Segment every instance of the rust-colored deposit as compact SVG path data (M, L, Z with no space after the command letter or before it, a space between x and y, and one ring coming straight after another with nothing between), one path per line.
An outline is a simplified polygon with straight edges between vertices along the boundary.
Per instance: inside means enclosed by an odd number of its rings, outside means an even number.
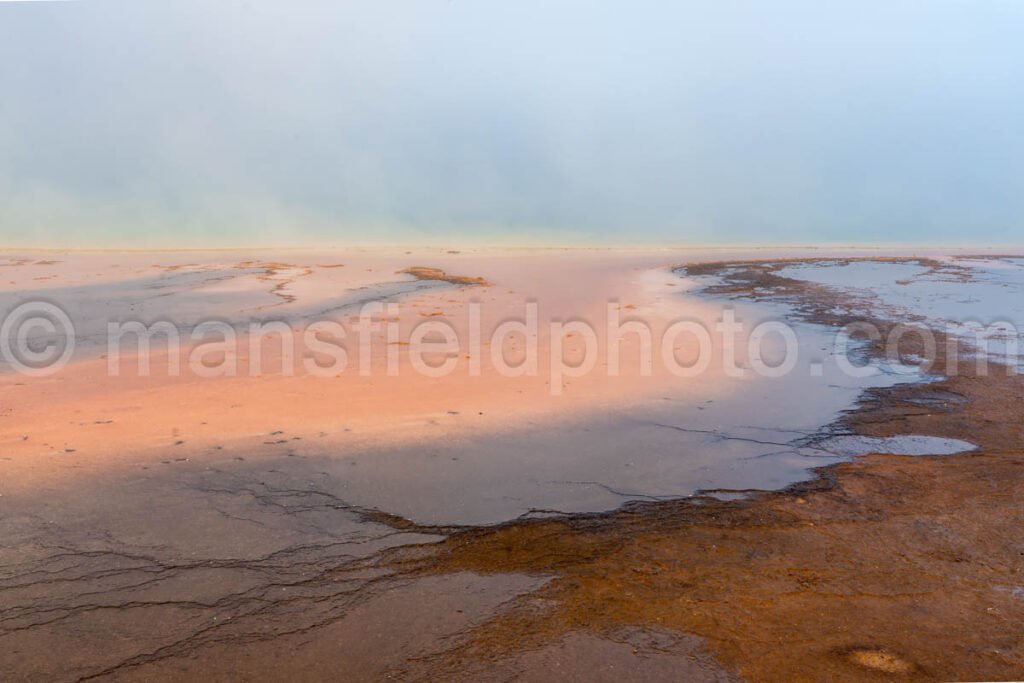
M489 286L489 282L485 278L477 276L466 276L449 274L440 268L419 266L414 266L398 271L398 273L411 275L420 280L425 280L440 281L455 285L466 286L480 285L481 286Z

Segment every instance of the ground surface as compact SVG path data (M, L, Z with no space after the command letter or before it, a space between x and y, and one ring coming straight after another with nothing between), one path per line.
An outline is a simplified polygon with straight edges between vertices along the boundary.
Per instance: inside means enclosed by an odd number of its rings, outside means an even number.
M384 680L825 680L1010 680L1024 678L1024 449L1024 381L995 366L982 378L967 365L949 378L942 344L931 364L937 382L877 387L830 429L875 437L912 434L963 439L979 446L969 454L935 457L871 455L819 469L811 480L771 493L658 501L647 496L616 510L505 521L490 526L414 521L385 508L355 504L347 469L366 468L373 454L326 459L321 451L352 448L352 439L372 439L379 414L413 415L400 440L410 453L467 457L482 441L422 441L450 433L483 402L498 412L519 389L543 398L543 385L500 385L502 392L450 390L459 410L421 390L399 409L387 400L412 386L384 387L352 417L355 437L327 409L352 390L341 385L312 394L301 378L194 385L163 380L133 385L127 394L97 387L87 358L63 379L46 383L7 381L0 560L0 667L6 680ZM805 323L836 328L872 304L780 275L781 261L691 264L686 275L722 278L709 294L741 301L783 301ZM557 447L607 442L610 407L592 399L581 382L580 422ZM465 303L469 293L414 291L422 300L410 315ZM501 282L515 268L461 271L444 260L445 272ZM209 408L255 397L261 398L241 419ZM435 501L457 503L443 475L426 488ZM716 434L701 447L729 449L735 439ZM202 400L164 411L169 395ZM786 411L800 413L800 395L785 394ZM288 417L296 396L314 408ZM912 335L901 350L910 356L923 354ZM59 382L77 382L78 397L61 392ZM520 438L490 423L482 432ZM881 317L869 318L887 333L895 324ZM270 301L292 291L273 283ZM438 461L422 472L447 472Z

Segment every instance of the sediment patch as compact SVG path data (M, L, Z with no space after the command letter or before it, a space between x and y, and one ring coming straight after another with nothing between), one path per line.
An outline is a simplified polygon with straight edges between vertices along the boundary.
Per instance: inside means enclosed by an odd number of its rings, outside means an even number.
M418 266L414 266L405 269L399 270L398 273L411 275L420 280L440 281L462 286L490 286L490 284L485 278L476 276L470 276L452 275L439 268Z

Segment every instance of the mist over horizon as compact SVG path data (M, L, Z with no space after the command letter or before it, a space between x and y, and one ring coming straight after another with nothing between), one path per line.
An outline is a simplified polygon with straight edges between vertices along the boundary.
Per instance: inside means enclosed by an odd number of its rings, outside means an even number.
M907 244L1020 244L1024 193L1023 4L1009 2L766 3L761 5L715 2L605 4L434 0L414 3L229 1L165 3L81 0L74 2L0 2L0 244L7 246L190 247L407 243L636 245Z

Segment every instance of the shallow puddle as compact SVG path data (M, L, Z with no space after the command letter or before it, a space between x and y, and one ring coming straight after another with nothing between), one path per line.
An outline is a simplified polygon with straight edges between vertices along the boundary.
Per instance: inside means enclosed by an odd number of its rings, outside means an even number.
M950 455L969 452L976 449L975 445L963 440L919 435L903 435L888 437L874 437L855 435L843 435L816 442L815 447L842 457L853 457L872 453L883 454L916 456L933 455Z

